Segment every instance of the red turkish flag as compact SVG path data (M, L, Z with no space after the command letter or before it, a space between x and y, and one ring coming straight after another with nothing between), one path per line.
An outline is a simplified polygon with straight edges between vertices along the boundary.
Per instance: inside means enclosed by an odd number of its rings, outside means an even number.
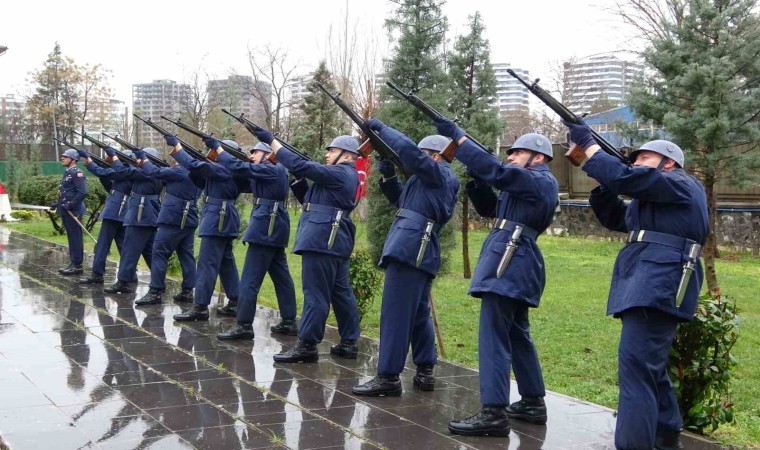
M369 157L365 158L361 157L356 160L355 168L359 176L359 185L357 189L356 195L355 202L358 202L362 198L366 197L367 191L367 181L371 172L371 160Z

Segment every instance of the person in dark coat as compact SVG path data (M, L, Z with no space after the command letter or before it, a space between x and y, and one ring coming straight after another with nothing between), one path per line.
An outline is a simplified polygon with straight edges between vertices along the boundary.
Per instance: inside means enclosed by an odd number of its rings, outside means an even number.
M70 262L67 267L59 269L59 273L66 276L79 274L83 273L82 266L84 255L83 231L80 224L86 210L84 200L87 194L87 184L85 176L77 167L78 153L75 149L68 149L60 156L61 164L66 168L59 186L58 201L53 205L57 214L61 216L63 225L65 229L69 246L69 256Z
M196 263L194 253L194 237L198 222L197 200L203 186L202 180L191 178L188 170L177 164L172 167L157 167L148 159L143 151L135 151L135 156L138 160L138 165L147 176L165 183L165 192L157 219L158 229L153 244L150 289L143 297L135 301L136 305L162 304L168 262L171 254L176 252L182 273L181 292L176 296L179 300L192 299L192 292L196 276Z
M441 153L450 143L451 139L438 135L427 136L416 145L407 136L373 118L368 125L398 154L404 168L412 174L402 185L397 176L393 164L387 159L380 161L379 167L382 177L380 184L381 191L392 204L400 208L387 236L379 264L385 271L380 327L380 337L377 376L364 384L353 387L352 392L357 395L370 396L399 396L402 391L399 375L403 370L410 344L417 371L413 381L414 387L426 391L433 391L435 382L433 370L437 362L434 331L430 313L429 301L432 284L441 264L439 231L451 218L455 210L460 184L449 163L444 160Z
M298 334L299 342L295 347L273 356L276 362L290 363L301 362L317 362L319 357L316 345L323 340L329 309L332 304L338 325L341 342L331 348L331 354L347 358L356 358L358 351L356 343L360 333L358 308L349 280L349 260L354 246L355 226L349 216L354 207L359 180L355 167L359 144L352 136L338 136L328 146L324 164L304 159L281 145L268 130L260 129L256 134L257 138L271 147L278 161L298 179L305 178L312 182L303 200L303 213L300 218L293 252L302 256L302 283L304 295L304 306Z
M619 449L646 449L673 450L683 448L680 439L682 421L672 383L668 375L669 352L679 323L692 320L696 309L703 276L699 255L707 237L709 226L705 188L696 178L686 173L684 153L675 143L663 139L645 143L630 155L632 167L600 150L587 124L566 124L570 129L570 140L583 148L588 159L581 169L601 184L591 192L590 203L599 221L610 230L628 233L627 245L621 249L615 263L606 313L622 320L622 327L618 355L619 402L614 445ZM632 197L631 203L624 202L620 195Z
M541 134L531 133L519 137L509 150L506 164L474 144L460 128L448 119L433 121L440 133L458 142L457 157L476 179L465 188L481 216L495 218L492 230L484 242L468 294L481 299L481 308L478 346L482 410L475 415L448 423L450 432L463 435L509 436L511 418L545 425L547 418L544 382L536 348L530 336L529 308L538 307L545 284L545 269L542 255L536 241L551 223L558 203L558 183L547 164L553 157L551 142ZM510 405L510 370L514 372L521 400ZM498 197L491 188L500 190Z
M285 249L288 244L290 233L290 222L287 207L288 185L288 175L284 165L272 162L268 157L272 151L268 145L260 142L253 147L250 157L251 163L242 162L223 150L219 151L217 161L232 172L234 176L249 180L254 199L248 227L242 240L248 244L241 280L241 291L238 305L236 326L217 334L218 338L223 340L238 339L252 339L254 335L252 324L255 316L258 294L265 275L268 273L273 283L282 320L279 324L271 326L270 330L274 333L296 336L298 330L296 320L297 309L294 284L289 271Z
M247 189L247 181L234 178L228 169L217 163L197 160L185 152L175 136L167 135L165 138L169 146L173 148L171 154L181 166L189 170L191 177L199 176L205 179L203 211L199 228L199 235L201 239L196 276L194 301L192 306L184 312L174 315L174 320L181 321L208 320L209 316L208 309L218 276L229 300L227 305L218 307L217 314L234 317L239 296L240 282L233 250L234 241L238 236L240 225L240 219L235 203L239 195ZM221 143L215 139L211 138L203 141L213 154L221 148ZM234 141L223 141L227 144L238 147Z
M132 181L132 191L127 203L127 209L124 221L125 230L124 245L124 252L120 260L116 282L103 290L108 293L130 293L135 291L134 286L130 285L137 268L137 264L141 254L150 269L152 266L152 249L157 227L157 220L160 207L160 196L163 186L163 182L148 177L137 167L125 165L119 159L113 159L112 168L119 177ZM146 148L142 150L157 157L157 151L152 148ZM115 154L114 149L109 147L104 150L112 158Z

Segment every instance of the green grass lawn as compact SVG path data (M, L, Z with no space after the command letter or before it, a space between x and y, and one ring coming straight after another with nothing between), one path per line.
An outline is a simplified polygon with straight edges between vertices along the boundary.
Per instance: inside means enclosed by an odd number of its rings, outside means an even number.
M532 312L532 334L537 345L548 389L588 401L615 408L617 403L616 356L620 327L620 322L604 315L613 262L623 243L567 237L541 236L540 242L547 268L547 285L540 307ZM726 444L760 449L760 345L760 302L756 294L760 277L760 258L744 253L727 253L716 265L723 293L737 302L743 321L734 353L741 363L734 372L733 399L736 404L736 419L734 423L722 426L712 437ZM462 279L462 257L454 256L450 273L440 275L435 281L433 293L436 300L446 348L446 360L477 368L477 338L480 302L466 295L469 280ZM29 233L55 242L66 243L65 236L53 235L51 223L42 221L6 225L10 228ZM362 322L362 334L378 338L380 300L379 295ZM302 303L300 272L301 268L300 257L290 254L289 262L297 290L299 309ZM260 304L277 308L272 282L267 277L259 297ZM473 269L486 232L478 231L470 234L470 244ZM357 247L367 247L365 228L359 224L357 234ZM247 246L237 243L235 251L240 271ZM91 252L94 244L85 236L85 248ZM293 214L291 221L295 225L298 219ZM247 217L247 213L241 211L241 217ZM456 255L462 255L460 246ZM335 324L332 315L329 322ZM97 227L92 233L97 236Z

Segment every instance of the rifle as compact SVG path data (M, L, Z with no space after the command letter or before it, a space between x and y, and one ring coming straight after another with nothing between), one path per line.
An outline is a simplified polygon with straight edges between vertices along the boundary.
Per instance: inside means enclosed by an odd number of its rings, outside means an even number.
M177 119L177 121L173 121L162 115L161 118L168 121L178 127L185 130L202 139L215 139L217 138L181 121L181 119ZM250 159L241 151L219 140L221 147L235 157L244 162L250 162ZM213 151L216 149L210 149Z
M579 124L583 123L582 118L576 115L542 88L538 85L539 79L530 84L519 76L511 69L507 69L508 73L522 84L533 94L564 120L571 123ZM593 130L591 130L592 135L597 143L604 152L618 159L627 165L630 165L630 161L613 145ZM565 153L565 157L575 166L579 166L586 157L585 153L580 146L575 145Z
M85 133L79 133L72 129L72 133L80 136L89 141L100 148L104 150L110 146L90 136ZM131 157L124 153L111 147L114 151L119 160L126 164L137 166L137 162L135 158Z
M245 117L243 112L238 116L236 116L227 110L222 107L221 111L226 114L232 117L245 126L245 127L250 133L255 135L255 131L264 128L259 126ZM278 142L285 148L292 152L301 158L309 161L312 159L307 155L286 142L278 138ZM270 153L271 158L270 159L274 158L274 153ZM272 161L276 163L276 158Z
M62 144L75 150L83 150L88 153L90 159L97 165L102 168L110 168L111 164L97 156L86 150L80 149L69 143L66 140L54 138L54 140Z
M133 116L147 125L152 128L163 136L170 135L177 137L182 147L189 155L195 159L200 161L209 162L209 159L200 151L181 139L176 135L170 132L154 122L150 119L144 119L137 115L138 114L133 114Z
M117 136L110 136L103 132L103 136L111 139L118 143L123 147L128 149L132 151L143 150L139 147L133 145L127 141L122 139ZM152 163L160 167L170 167L169 163L159 158L153 156L147 153L145 153L146 158Z
M390 160L406 177L410 177L410 172L404 167L397 153L386 143L382 140L376 131L369 128L366 121L345 102L340 98L340 94L332 94L320 83L316 84L328 97L332 99L341 110L348 115L351 120L357 125L366 138L365 142L359 147L359 152L363 157L367 157L375 149L382 158Z

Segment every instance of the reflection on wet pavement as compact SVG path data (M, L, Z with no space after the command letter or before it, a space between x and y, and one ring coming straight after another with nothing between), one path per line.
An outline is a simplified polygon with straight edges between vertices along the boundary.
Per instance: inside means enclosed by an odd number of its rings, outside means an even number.
M296 338L269 335L269 326L280 321L277 312L260 307L254 324L255 342L220 342L214 337L219 329L233 324L234 319L213 317L208 323L177 324L171 318L181 307L171 303L138 309L132 303L147 291L147 274L143 273L136 294L104 295L101 287L83 287L57 273L67 258L57 245L0 227L0 438L12 449L38 448L175 449L341 448L528 449L612 449L615 416L607 409L551 393L547 398L550 414L547 427L515 422L509 438L467 438L448 434L447 421L471 414L480 407L477 372L442 361L437 369L438 383L433 393L412 390L413 364L402 375L404 394L397 398L358 398L350 394L351 387L375 375L377 343L362 337L360 357L355 360L333 358L328 347L339 340L336 330L328 328L318 364L278 365L271 356L294 343ZM714 445L688 437L687 449L715 449ZM177 283L168 283L168 299L178 288ZM109 276L113 277L114 264L109 263Z

